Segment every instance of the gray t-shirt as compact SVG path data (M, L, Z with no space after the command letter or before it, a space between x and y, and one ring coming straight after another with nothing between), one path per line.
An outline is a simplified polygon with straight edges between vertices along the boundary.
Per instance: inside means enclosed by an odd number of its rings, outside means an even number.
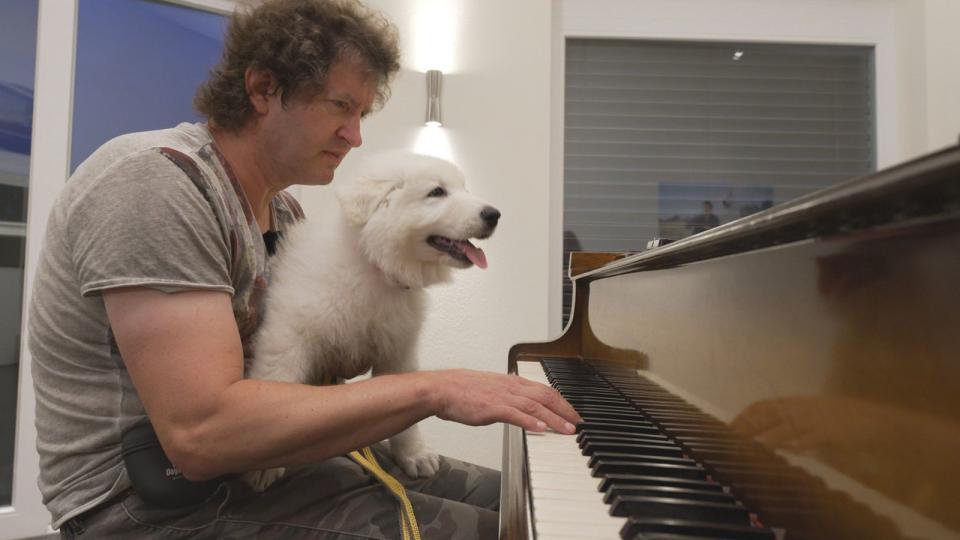
M264 242L243 191L203 124L182 124L172 129L126 135L109 141L81 165L67 183L51 213L33 289L29 315L29 342L36 399L37 446L40 458L39 486L55 527L130 487L120 455L121 432L142 420L146 415L113 338L101 292L118 287L141 286L173 293L192 289L229 292L246 356L250 355L249 341L257 327L268 276ZM273 200L271 229L281 231L303 215L294 198L283 192Z

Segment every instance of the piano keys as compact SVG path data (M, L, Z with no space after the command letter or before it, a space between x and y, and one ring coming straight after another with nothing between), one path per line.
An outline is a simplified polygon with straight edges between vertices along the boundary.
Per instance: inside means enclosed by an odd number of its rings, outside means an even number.
M960 323L960 146L759 213L684 240L632 255L588 255L570 260L575 294L572 315L564 334L552 342L519 344L511 349L507 371L557 387L585 419L574 436L505 428L500 538L519 539L617 538L670 540L719 539L960 539L960 382L956 330Z

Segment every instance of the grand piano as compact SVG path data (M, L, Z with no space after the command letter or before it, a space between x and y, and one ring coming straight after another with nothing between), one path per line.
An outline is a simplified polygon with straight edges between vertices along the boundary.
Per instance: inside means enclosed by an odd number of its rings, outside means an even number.
M563 335L552 342L516 344L509 352L508 373L554 385L586 419L575 436L505 427L500 535L502 539L783 540L820 539L960 539L960 145L821 191L673 243L632 254L581 253L571 256L570 273L574 288L573 312Z

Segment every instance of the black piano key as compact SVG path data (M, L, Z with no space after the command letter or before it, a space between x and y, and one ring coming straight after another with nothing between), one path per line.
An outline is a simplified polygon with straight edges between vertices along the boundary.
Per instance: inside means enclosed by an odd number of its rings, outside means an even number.
M627 474L608 474L601 481L598 487L599 491L606 492L616 487L643 486L653 486L674 487L704 491L724 492L724 486L712 480L703 480L658 476Z
M633 393L651 395L662 396L666 399L677 401L683 401L682 399L666 391L657 385L637 380L628 380L612 377L604 377L609 384L626 393Z
M616 389L607 384L601 380L586 378L578 378L575 376L557 376L548 374L547 378L548 382L551 386L558 387L572 391L577 390L581 391L586 390L591 390L607 392L613 392L619 394Z
M661 416L648 415L648 419L656 423L666 431L677 428L691 428L717 430L728 430L727 426L718 421L706 418L685 418L675 417L665 418Z
M731 525L750 526L750 513L748 509L738 504L725 504L685 500L662 497L617 496L611 504L611 515L622 517L637 516L682 519Z
M577 411L584 420L592 420L598 422L634 422L646 426L652 426L655 424L644 419L638 414L630 414L611 412L583 411L578 409Z
M629 400L623 400L623 397L616 392L612 391L606 391L591 389L582 389L572 390L561 387L553 386L567 399L575 399L579 397L584 397L588 398L593 397L602 397L608 399L614 399L627 401Z
M699 412L686 411L681 409L660 410L642 407L641 408L647 416L654 417L661 421L678 421L691 420L701 422L717 424L728 430L728 425L713 417Z
M560 384L553 382L551 386L566 397L571 399L580 398L590 398L613 399L624 402L630 402L618 392L607 387L585 387L581 385L574 387L570 385Z
M658 427L654 423L637 418L632 419L612 418L606 417L602 415L594 413L580 413L585 423L586 422L592 422L601 423L605 422L614 423L619 425L652 428L656 429Z
M694 501L709 502L724 504L737 504L737 498L728 492L702 490L665 486L614 485L604 493L604 503L611 504L617 496L654 497L660 497L675 498Z
M642 416L635 411L621 411L607 410L588 408L581 408L576 410L584 419L611 420L642 420Z
M646 424L637 422L617 421L585 421L577 424L577 431L578 433L584 430L597 430L621 432L632 433L639 433L660 434L661 430L652 424Z
M613 442L643 444L675 444L664 435L660 434L645 434L618 432L612 432L592 430L584 430L577 435L576 440L582 449L587 442L593 441L600 442Z
M692 416L702 417L707 416L697 409L686 405L666 404L658 402L643 401L634 399L628 399L633 406L649 414Z
M641 535L666 534L672 534L684 538L704 538L730 540L775 540L775 534L769 529L756 527L699 522L688 520L681 520L661 519L642 517L630 517L621 531L621 538L632 540L647 539L651 537Z
M601 462L628 462L651 463L660 463L694 467L698 466L697 462L689 458L652 455L641 455L628 453L608 452L595 452L588 460L588 467L592 468L595 465Z
M692 407L688 402L669 393L651 386L642 386L627 384L614 384L610 385L626 396L640 400L647 399L665 403L669 403Z
M656 455L668 457L683 457L684 453L680 447L672 444L642 444L630 442L594 441L588 440L581 447L582 453L588 456L592 455L596 452L612 452L629 453L635 455Z
M566 395L577 396L593 397L614 398L622 400L627 400L624 396L615 389L605 385L581 384L577 384L570 382L553 380L549 381L550 385L558 391Z
M628 418L625 419L646 421L641 413L629 407L611 406L580 405L575 407L578 413L585 414L599 414L622 415Z
M617 406L629 408L631 407L629 402L621 398L603 398L581 397L574 397L564 398L575 408L579 405Z
M592 476L601 477L611 474L631 474L649 476L662 476L700 480L705 480L708 476L701 466L691 466L660 463L612 460L600 460L592 466Z
M643 402L647 402L652 405L691 407L688 403L670 394L648 388L628 385L618 385L614 384L614 387L623 395L632 401Z
M676 415L699 416L704 416L696 409L683 406L658 403L653 403L646 401L639 401L632 399L628 399L632 407L643 412L648 415Z
M720 422L715 417L687 404L683 403L678 404L647 400L640 400L633 398L627 398L633 405L650 413L665 416L672 416L688 418L691 417L706 419Z
M595 373L593 368L577 359L572 359L572 361L568 361L566 360L559 362L548 359L543 359L540 363L551 371L558 372L575 372L582 371L590 373L591 375Z

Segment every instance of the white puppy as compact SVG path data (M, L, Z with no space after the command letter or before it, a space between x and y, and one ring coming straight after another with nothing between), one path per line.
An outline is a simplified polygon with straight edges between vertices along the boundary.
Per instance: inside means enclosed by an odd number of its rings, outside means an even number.
M470 243L469 238L487 238L493 233L501 213L466 191L463 173L450 162L422 155L393 152L367 162L356 177L337 186L340 209L320 220L307 220L287 232L273 261L263 323L254 339L254 360L247 370L250 378L317 384L324 375L350 378L372 369L373 375L417 370L416 342L423 319L426 297L422 288L450 280L452 268L487 267L484 252ZM433 475L440 465L437 455L422 442L416 425L390 438L391 453L406 473L412 477ZM262 490L284 474L282 468L249 473L244 477L254 488Z

